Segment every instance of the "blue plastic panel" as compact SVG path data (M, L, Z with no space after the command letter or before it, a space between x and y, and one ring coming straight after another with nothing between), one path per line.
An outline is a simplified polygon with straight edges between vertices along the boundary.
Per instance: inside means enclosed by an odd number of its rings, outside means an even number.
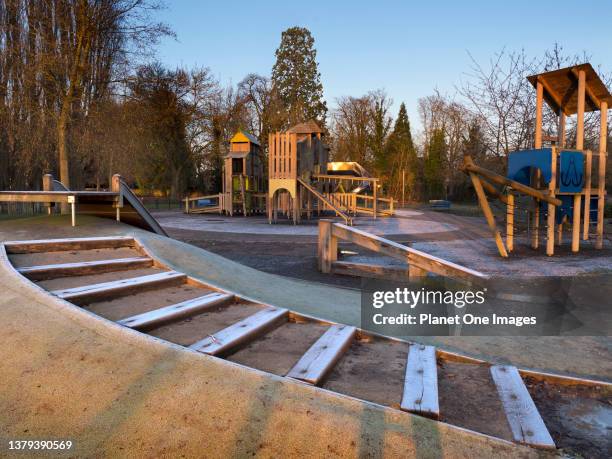
M544 182L549 184L551 177L551 170L552 148L542 148L544 149L523 150L510 153L508 157L508 168L507 177L525 185L530 185L530 177L533 169L540 169Z
M579 193L583 190L585 178L584 177L584 170L585 156L582 152L574 151L561 151L560 156L559 188L561 192Z

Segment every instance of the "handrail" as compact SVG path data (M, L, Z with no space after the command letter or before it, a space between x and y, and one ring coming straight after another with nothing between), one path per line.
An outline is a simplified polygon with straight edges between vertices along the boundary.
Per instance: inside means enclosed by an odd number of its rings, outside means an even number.
M347 224L352 225L352 218L339 208L333 203L306 182L299 178L298 177L297 181L324 203L331 207L335 211L337 215L341 216Z
M401 244L361 230L328 220L320 220L319 225L319 267L322 272L331 272L334 263L337 259L337 239L345 240L375 252L384 254L408 262L410 276L421 276L431 273L452 278L457 278L471 282L479 283L490 278L489 276L477 271L409 247Z

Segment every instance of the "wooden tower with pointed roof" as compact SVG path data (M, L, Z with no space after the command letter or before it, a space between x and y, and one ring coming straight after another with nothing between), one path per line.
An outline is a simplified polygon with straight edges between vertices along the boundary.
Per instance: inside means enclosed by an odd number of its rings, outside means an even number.
M230 215L239 214L247 215L265 211L266 196L265 191L266 184L264 162L260 144L257 138L250 133L240 130L231 138L229 151L224 159L223 178L223 211Z

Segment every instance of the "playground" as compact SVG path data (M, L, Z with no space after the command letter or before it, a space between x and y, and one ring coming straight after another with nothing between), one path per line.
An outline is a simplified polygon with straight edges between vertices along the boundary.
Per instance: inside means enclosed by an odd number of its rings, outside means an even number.
M417 451L429 456L546 457L567 454L604 458L610 426L610 316L602 306L612 293L612 228L605 215L608 106L612 97L589 63L528 77L535 90L534 148L509 153L505 174L487 169L466 153L461 167L472 185L480 209L467 216L454 211L453 203L443 200L406 206L384 193L384 182L357 162L331 161L326 130L311 120L268 134L267 161L259 138L241 129L232 136L225 154L219 193L186 195L179 210L149 211L120 174L114 174L108 191L72 190L47 173L40 190L0 191L0 202L42 204L43 216L3 221L0 230L0 284L7 293L0 301L8 333L2 334L6 378L12 383L0 401L10 418L3 427L13 435L25 429L45 429L49 413L62 419L61 435L81 431L77 453L131 451L144 433L160 449L176 455L179 443L197 456L189 432L215 431L222 455L306 455L312 438L340 456L408 456ZM371 279L402 282L416 290L486 292L486 312L520 314L543 313L545 327L530 334L519 328L497 335L489 329L450 327L440 334L380 333L364 326L365 282ZM584 149L584 112L600 112L599 151ZM543 136L543 103L556 113L557 136ZM576 145L568 145L564 119L577 115Z

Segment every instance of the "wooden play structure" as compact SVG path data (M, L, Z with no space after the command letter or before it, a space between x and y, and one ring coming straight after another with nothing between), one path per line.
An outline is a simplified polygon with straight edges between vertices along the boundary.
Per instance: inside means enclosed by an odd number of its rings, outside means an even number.
M303 217L310 218L323 212L331 212L351 226L353 217L359 214L371 215L375 218L382 215L393 215L395 202L390 198L379 197L380 179L370 176L362 166L354 162L329 162L329 148L324 141L325 132L313 120L296 125L284 132L276 132L269 135L267 177L264 168L263 152L256 136L239 130L230 141L230 150L224 161L222 193L205 196L189 197L185 199L185 213L223 213L227 215L249 215L267 212L270 223L276 222L281 214L289 218L298 224Z
M260 213L265 213L267 195L265 191L267 183L265 173L265 162L261 146L256 137L245 131L239 130L230 141L229 151L224 160L222 174L222 192L217 194L202 196L189 197L185 199L185 213L224 213L231 216L238 214L245 216Z
M168 236L164 230L132 191L119 174L113 174L110 191L76 191L68 189L62 182L55 180L51 174L45 174L43 178L42 191L0 191L0 202L27 203L41 203L46 206L49 216L53 211L57 203L70 208L72 227L76 226L76 215L91 215L104 218L109 218L124 222L161 235Z
M365 213L373 216L393 214L393 199L378 197L379 179L363 174L364 169L356 163L329 163L329 147L324 142L324 132L313 120L297 125L285 132L272 133L269 137L268 164L269 183L268 194L268 216L270 223L277 221L280 212L293 219L294 223L299 223L304 215L308 218L315 212L331 211L344 220L346 224L351 225L353 217L359 213ZM365 189L371 189L372 195L362 194Z
M546 221L546 255L554 255L555 239L558 246L562 243L563 225L568 221L571 225L571 252L578 252L581 238L586 241L591 235L591 226L595 222L595 248L603 248L604 213L606 196L607 114L612 96L590 64L583 64L527 77L536 90L536 105L534 149L509 153L507 175L503 176L474 164L470 156L465 156L463 169L470 177L476 192L480 206L493 233L500 256L507 257L514 247L514 221L518 195L528 196L534 203L530 210L531 230L531 247L538 250L541 220ZM585 112L600 111L600 126L599 147L597 153L584 148ZM497 227L486 193L506 204L506 238L505 243ZM543 137L543 101L558 115L558 131L555 137ZM566 116L576 115L576 145L572 148L566 144Z

